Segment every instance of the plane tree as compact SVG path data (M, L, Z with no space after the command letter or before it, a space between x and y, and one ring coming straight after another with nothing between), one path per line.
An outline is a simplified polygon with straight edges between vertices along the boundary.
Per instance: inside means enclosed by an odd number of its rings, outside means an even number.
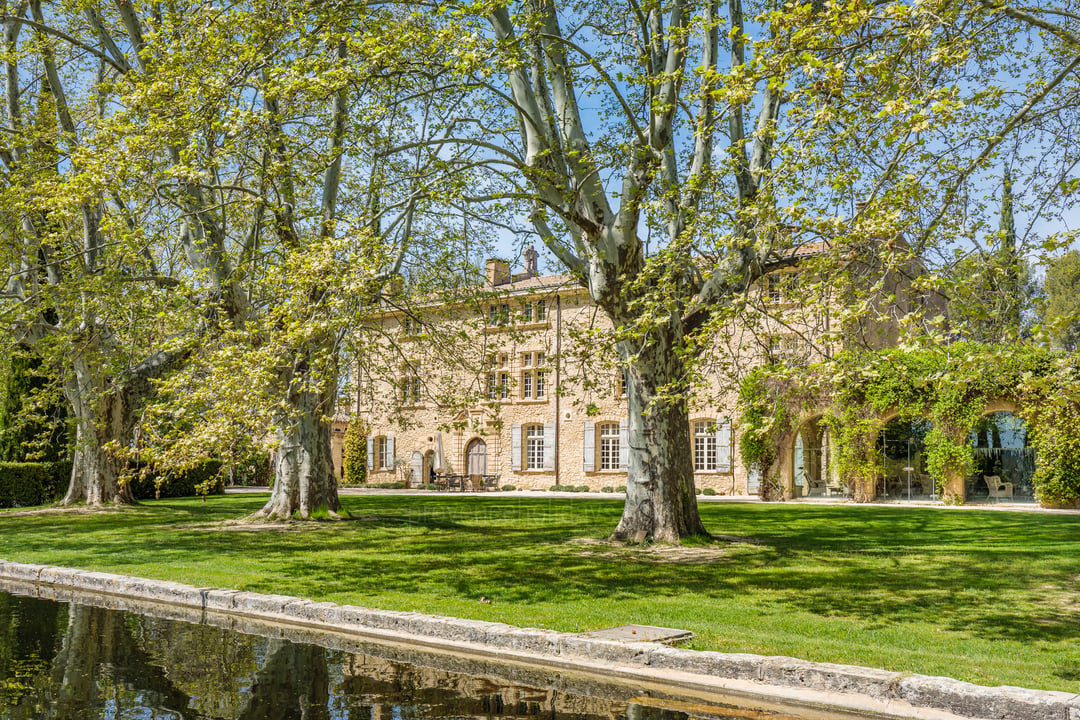
M920 174L946 172L946 153L928 153L919 136L978 113L965 108L953 77L965 59L960 53L936 52L943 45L942 24L914 7L891 3L746 5L741 0L560 4L545 0L526 0L477 6L447 2L432 6L462 48L452 58L461 85L473 89L471 100L452 120L452 141L489 151L492 185L468 198L477 203L513 197L552 256L581 284L614 327L610 335L627 378L629 463L626 504L613 538L624 539L643 534L668 543L705 532L696 506L688 420L688 398L706 348L759 294L762 277L805 263L821 303L851 296L863 311L891 292L881 279L896 268L910 273L913 260L942 233L930 233L924 243L900 244L894 238L916 226L931 203L920 184Z
M328 440L339 378L338 357L348 311L377 301L413 249L417 210L430 199L425 182L452 170L435 146L422 145L406 157L380 151L387 138L430 131L405 101L387 101L386 82L405 94L399 49L387 41L370 48L372 37L395 37L394 18L319 6L251 3L221 10L200 5L136 7L130 3L44 10L33 3L5 16L9 130L20 142L7 154L6 211L22 225L6 249L14 271L8 288L13 330L62 368L66 394L78 421L75 467L66 502L131 501L121 474L133 458L171 469L187 467L220 450L210 418L223 418L275 445L275 493L263 514L277 518L338 509ZM23 121L24 75L44 76L35 110L39 131ZM16 64L24 57L34 58L33 68Z

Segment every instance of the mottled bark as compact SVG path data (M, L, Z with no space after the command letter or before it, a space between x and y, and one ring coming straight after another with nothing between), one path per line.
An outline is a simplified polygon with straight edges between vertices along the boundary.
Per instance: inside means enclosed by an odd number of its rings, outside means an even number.
M633 539L641 531L656 541L676 543L683 537L707 534L699 516L695 493L688 410L685 396L652 403L665 386L683 377L685 369L677 353L673 352L670 334L650 337L650 343L644 348L630 348L625 340L620 345L620 354L636 354L635 362L627 364L627 392L629 408L628 443L630 448L626 499L622 516L611 538L621 540Z
M281 370L281 385L286 388L284 406L275 419L277 447L273 458L274 483L270 500L255 516L287 520L295 515L305 519L323 511L335 517L340 506L333 466L331 443L331 424L336 405L336 384L318 389L312 379L310 355L300 354L295 365Z
M133 424L128 394L121 388L110 388L104 373L83 358L74 361L74 377L65 389L65 394L72 408L76 423L76 444L70 481L62 504L67 505L82 502L92 506L99 506L110 503L131 504L134 500L129 487L119 481L122 462L115 454L115 449L124 446L126 431Z

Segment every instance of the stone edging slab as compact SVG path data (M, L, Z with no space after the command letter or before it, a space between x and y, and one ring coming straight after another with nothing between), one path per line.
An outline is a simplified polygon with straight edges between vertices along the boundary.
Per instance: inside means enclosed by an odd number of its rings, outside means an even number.
M688 650L647 642L620 642L540 629L522 628L505 624L407 612L378 610L284 596L193 586L180 583L0 560L0 578L173 605L199 611L220 613L465 652L627 678L643 677L683 685L817 707L909 718L970 718L1004 720L1080 720L1080 695L1007 686L985 687L950 679L780 657Z

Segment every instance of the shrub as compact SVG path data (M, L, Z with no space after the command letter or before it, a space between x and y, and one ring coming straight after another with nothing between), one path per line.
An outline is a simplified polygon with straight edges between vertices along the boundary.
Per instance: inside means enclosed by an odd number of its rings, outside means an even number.
M713 496L717 495L717 491L711 488L705 488L702 490L702 494L708 496Z
M406 488L406 482L390 482L367 484L365 487L383 489L402 489Z
M190 497L197 495L224 494L224 479L221 473L222 461L213 458L189 470L159 473L150 468L135 466L133 476L129 482L134 499Z
M418 486L419 489L428 490L438 490L439 486L434 483L423 483Z
M510 492L510 491L514 491L517 489L514 485L510 484L506 484L501 487L502 492L503 491Z
M556 484L549 487L549 491L555 491L572 492L574 491L573 486Z
M620 485L615 488L615 492L618 493L625 493L627 489L625 485Z
M577 486L575 489L576 492L589 492L591 488L587 485L580 485L582 486Z
M606 493L612 493L614 492L614 488L610 486L606 486L602 488L601 487L601 492Z
M346 485L364 485L367 480L367 439L368 431L364 423L358 418L354 416L349 423L344 438L344 445L343 474L342 483Z
M47 504L60 499L67 489L72 467L71 461L41 463L0 463L0 507L23 507Z

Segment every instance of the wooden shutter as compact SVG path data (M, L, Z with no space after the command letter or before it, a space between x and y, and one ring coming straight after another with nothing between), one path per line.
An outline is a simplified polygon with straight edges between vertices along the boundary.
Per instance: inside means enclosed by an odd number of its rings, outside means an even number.
M619 430L619 469L624 471L628 470L629 453L628 430L628 420L625 419L620 421Z
M511 434L511 470L519 473L522 469L522 426L519 424L513 424Z
M387 436L386 443L387 441L387 467L392 470L395 466L395 440L394 436Z
M584 472L591 472L595 471L595 423L591 421L585 421L583 427L583 468Z
M374 470L374 437L367 437L367 468L369 471Z
M554 470L555 466L555 454L556 450L555 435L555 422L544 423L544 445L543 470Z
M732 464L732 444L731 423L730 418L717 418L717 470L724 473L731 472Z

